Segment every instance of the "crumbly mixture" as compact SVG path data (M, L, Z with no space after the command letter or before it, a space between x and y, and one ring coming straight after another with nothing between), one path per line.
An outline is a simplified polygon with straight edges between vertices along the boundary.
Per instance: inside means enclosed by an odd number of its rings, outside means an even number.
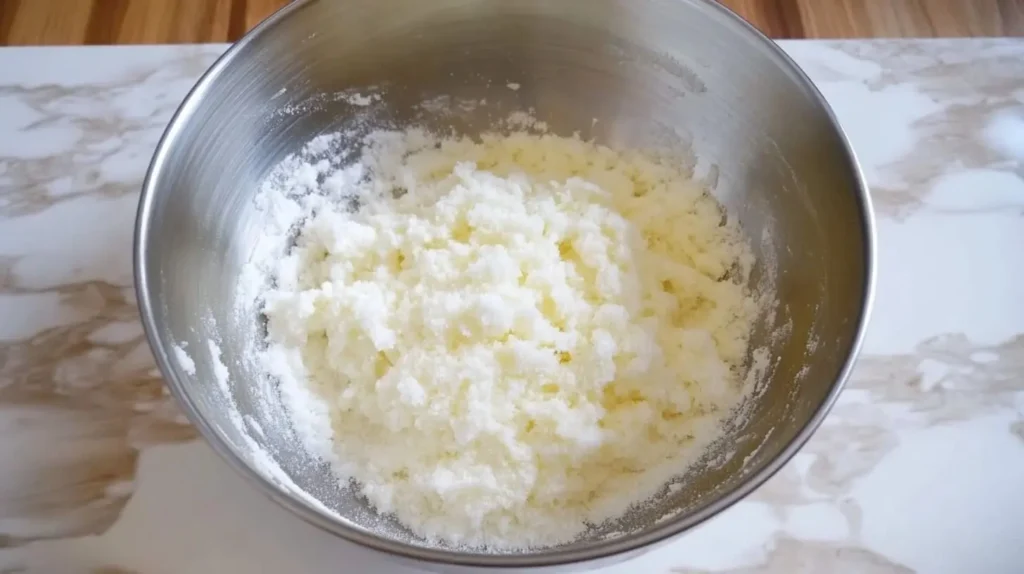
M292 159L263 189L260 202L280 215L281 227L300 221L296 243L270 272L275 286L262 296L269 335L261 366L278 381L292 412L292 423L312 452L331 462L340 480L350 480L379 512L390 513L417 535L455 545L513 548L560 544L646 500L703 454L719 432L722 419L743 397L742 368L756 305L742 283L753 260L736 226L723 223L722 207L670 163L638 153L616 151L572 138L518 133L471 139L442 139L414 130L371 134L360 162L343 169Z

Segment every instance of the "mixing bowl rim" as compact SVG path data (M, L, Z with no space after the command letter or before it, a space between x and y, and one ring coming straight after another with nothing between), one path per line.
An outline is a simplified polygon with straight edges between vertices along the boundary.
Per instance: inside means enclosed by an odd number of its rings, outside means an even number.
M171 149L175 146L180 133L202 101L204 94L246 46L292 14L321 0L297 0L281 8L228 48L200 78L175 112L157 145L142 186L135 226L133 257L135 289L142 323L157 365L171 393L179 403L187 417L217 454L237 472L278 504L320 529L370 549L408 559L468 567L512 568L561 565L595 560L637 551L676 536L704 522L746 497L779 471L813 435L831 409L845 385L862 346L874 298L876 269L875 222L866 180L848 137L825 98L806 74L781 47L735 13L713 0L673 0L698 3L717 11L734 25L738 33L750 34L787 69L823 110L841 142L854 179L863 238L861 244L865 266L860 312L847 356L829 392L809 419L775 458L722 495L691 512L656 525L644 532L601 541L583 549L563 548L540 549L519 554L492 554L425 548L381 537L347 524L291 494L280 485L262 476L233 448L225 434L203 417L177 374L180 370L161 340L146 260L155 197Z

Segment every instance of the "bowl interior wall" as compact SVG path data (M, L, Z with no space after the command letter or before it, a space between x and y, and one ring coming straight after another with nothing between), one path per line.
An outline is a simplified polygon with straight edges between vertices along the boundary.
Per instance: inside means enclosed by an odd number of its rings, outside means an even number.
M376 516L301 449L268 385L245 357L245 350L258 342L258 310L237 314L238 280L260 222L252 203L261 181L277 163L320 133L363 128L366 113L393 126L419 125L470 134L486 131L513 111L531 109L559 135L577 134L616 147L673 147L741 223L760 261L750 281L758 289L770 284L780 304L759 322L753 346L770 346L773 365L763 393L719 447L720 461L687 476L687 487L625 520L641 534L669 511L683 510L676 520L723 497L774 459L808 422L831 391L855 342L867 283L865 222L858 196L856 171L824 106L782 59L720 10L697 1L574 0L353 0L304 3L244 44L187 105L155 174L145 264L163 348L185 342L198 370L191 377L169 356L175 377L202 418L259 473L266 474L245 445L244 427L253 420L267 433L253 435L296 485L339 513L350 527L421 546L394 523ZM229 417L217 389L207 339L218 340L243 419ZM379 87L383 100L368 110L328 96L341 90ZM606 544L599 533L573 544L576 549ZM464 109L457 102L482 100L488 104ZM428 112L422 101L450 102Z

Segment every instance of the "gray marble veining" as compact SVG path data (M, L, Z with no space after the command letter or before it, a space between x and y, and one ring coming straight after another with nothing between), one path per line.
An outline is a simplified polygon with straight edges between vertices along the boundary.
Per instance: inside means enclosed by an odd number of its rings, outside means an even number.
M823 427L796 458L752 497L674 543L612 571L734 574L1024 572L1024 362L1024 254L1024 40L945 40L783 43L832 103L866 169L879 221L879 293L866 348L848 388ZM0 465L0 572L79 573L406 571L303 524L250 489L201 443L164 391L138 324L131 284L131 235L139 185L159 133L190 86L223 47L0 49L0 401L0 459L17 463Z

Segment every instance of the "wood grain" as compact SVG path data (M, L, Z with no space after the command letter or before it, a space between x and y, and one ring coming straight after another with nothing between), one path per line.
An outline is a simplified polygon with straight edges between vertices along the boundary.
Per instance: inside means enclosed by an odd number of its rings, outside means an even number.
M808 37L829 37L848 38L865 36L882 37L948 37L1017 36L1023 33L1021 25L1024 3L1020 0L861 0L819 1L801 0L800 16Z
M48 45L228 42L236 40L267 16L286 4L288 0L0 0L0 45ZM1002 36L1024 36L1024 0L721 0L772 38L935 37Z
M768 36L778 39L792 39L805 38L804 24L801 15L801 0L722 0L724 4L756 26ZM825 0L831 3L835 0Z
M149 44L172 43L233 42L276 10L287 4L288 0L0 0L0 45Z

